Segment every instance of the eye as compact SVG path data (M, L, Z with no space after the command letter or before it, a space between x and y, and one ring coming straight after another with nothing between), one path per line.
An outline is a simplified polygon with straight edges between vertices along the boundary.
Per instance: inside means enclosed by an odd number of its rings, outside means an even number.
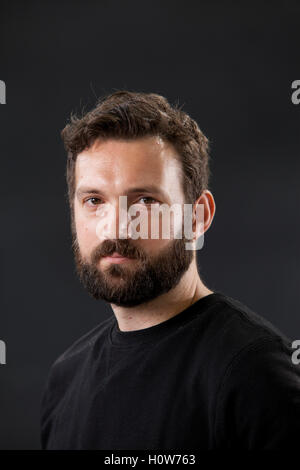
M143 196L145 197L141 197L139 200L139 201L143 199L149 201L144 203L147 204L157 203L159 202L155 199L151 197L149 197Z
M91 203L87 205L93 207L97 205L95 202L95 201L98 202L96 201L101 201L100 199L95 197L90 197L92 198L88 198L85 202L85 204L89 202Z

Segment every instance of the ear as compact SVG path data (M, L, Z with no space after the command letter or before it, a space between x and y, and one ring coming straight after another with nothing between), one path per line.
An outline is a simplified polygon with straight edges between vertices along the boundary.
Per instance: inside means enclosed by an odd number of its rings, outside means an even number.
M195 234L195 240L201 236L207 231L211 224L215 214L216 206L212 193L208 190L204 190L199 198L195 201L193 211L193 231Z

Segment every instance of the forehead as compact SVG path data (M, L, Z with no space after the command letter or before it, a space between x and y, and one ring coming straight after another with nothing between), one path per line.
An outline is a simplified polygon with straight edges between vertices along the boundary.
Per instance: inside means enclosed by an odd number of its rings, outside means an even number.
M75 189L83 185L97 185L102 187L102 189L126 191L127 187L139 184L155 184L161 186L167 191L175 191L181 189L181 178L182 168L180 158L174 147L169 143L159 137L153 136L130 140L124 140L108 139L103 141L97 140L90 148L85 150L78 154L75 169Z

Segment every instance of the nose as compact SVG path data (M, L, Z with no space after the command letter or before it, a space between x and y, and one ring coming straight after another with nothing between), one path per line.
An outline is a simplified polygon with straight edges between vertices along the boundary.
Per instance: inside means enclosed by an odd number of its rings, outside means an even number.
M127 200L126 196L120 196L116 202L103 204L97 209L96 215L99 219L96 226L96 231L97 237L101 240L108 238L111 239L119 239L130 238L128 231L128 221L127 204Z

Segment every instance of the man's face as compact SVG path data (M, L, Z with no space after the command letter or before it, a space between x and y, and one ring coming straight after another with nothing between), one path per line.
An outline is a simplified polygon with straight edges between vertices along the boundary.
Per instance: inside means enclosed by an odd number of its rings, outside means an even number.
M72 233L76 268L81 281L93 297L119 306L130 307L149 301L175 287L189 266L193 258L193 251L185 249L185 239L181 219L182 237L174 239L179 224L171 217L171 238L165 239L162 235L162 217L159 218L159 239L151 238L151 228L150 216L151 204L159 205L164 204L168 205L179 204L183 207L185 201L182 188L181 165L173 146L156 137L146 137L130 141L109 139L104 141L98 140L88 149L81 152L77 157L75 172L74 221L76 233ZM119 212L120 196L127 196L127 208L134 206L149 217L148 239L133 239L129 236L121 238L119 228ZM101 229L104 220L108 222L105 228L116 226L116 231L112 237ZM118 254L126 257L121 259L107 256Z

